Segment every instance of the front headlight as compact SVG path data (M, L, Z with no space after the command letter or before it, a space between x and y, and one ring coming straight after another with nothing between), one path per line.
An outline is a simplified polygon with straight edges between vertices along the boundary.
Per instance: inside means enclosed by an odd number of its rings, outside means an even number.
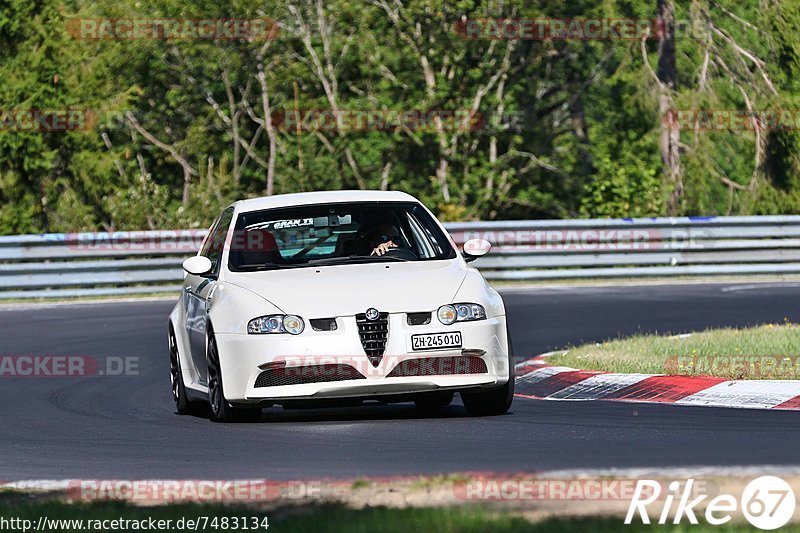
M472 303L455 303L457 304L444 305L439 308L437 312L437 317L442 324L449 325L456 322L482 320L487 318L484 307L478 304Z
M297 335L301 333L304 329L304 322L301 317L293 315L269 315L255 318L249 321L247 328L248 334L263 334L286 333Z

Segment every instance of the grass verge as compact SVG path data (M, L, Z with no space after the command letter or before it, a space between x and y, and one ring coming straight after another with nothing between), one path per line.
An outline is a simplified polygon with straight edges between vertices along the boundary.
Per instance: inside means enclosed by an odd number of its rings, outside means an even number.
M712 329L691 334L674 336L639 335L628 338L584 345L568 350L565 354L553 356L547 360L552 364L582 369L626 373L644 373L711 376L729 379L800 379L800 326L786 322L782 324L770 324L744 329Z

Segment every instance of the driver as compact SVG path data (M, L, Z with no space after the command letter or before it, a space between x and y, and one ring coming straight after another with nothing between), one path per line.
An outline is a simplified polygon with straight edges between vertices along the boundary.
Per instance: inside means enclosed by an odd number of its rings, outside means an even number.
M391 223L386 222L377 226L370 232L368 241L369 246L372 250L370 256L374 255L381 256L385 254L392 249L397 249L402 242L398 229Z

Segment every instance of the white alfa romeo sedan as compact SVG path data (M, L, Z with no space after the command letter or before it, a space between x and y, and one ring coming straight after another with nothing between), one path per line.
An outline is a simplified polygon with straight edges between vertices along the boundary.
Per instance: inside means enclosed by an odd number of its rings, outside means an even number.
M356 405L369 400L386 403L413 401L423 411L448 405L457 391L471 415L500 415L509 409L514 394L513 363L503 300L468 263L489 251L490 244L482 240L467 241L462 252L435 216L415 198L402 192L370 191L337 191L280 195L234 202L217 217L197 255L186 260L183 292L169 319L169 344L172 390L179 414L195 412L207 402L214 422L258 420L262 408L279 404L285 408Z

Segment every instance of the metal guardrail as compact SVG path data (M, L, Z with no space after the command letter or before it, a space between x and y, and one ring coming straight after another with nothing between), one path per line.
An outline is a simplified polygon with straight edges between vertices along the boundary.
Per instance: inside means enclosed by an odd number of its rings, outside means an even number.
M759 217L723 217L470 222L445 224L458 244L472 238L484 238L493 243L493 252L473 263L489 280L553 280L557 279L784 274L800 274L800 216L763 216ZM207 230L156 231L0 236L0 299L68 297L88 295L122 295L140 293L178 292L183 275L180 262L198 249Z

